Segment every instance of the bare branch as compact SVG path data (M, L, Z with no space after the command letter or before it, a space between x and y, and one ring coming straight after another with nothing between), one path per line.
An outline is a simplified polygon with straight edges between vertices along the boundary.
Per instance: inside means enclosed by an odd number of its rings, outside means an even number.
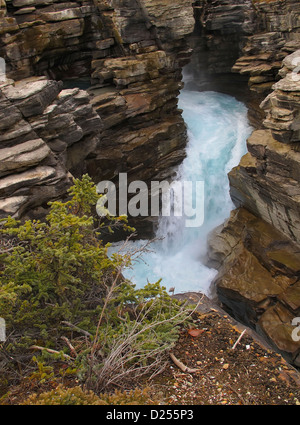
M48 348L35 345L34 345L29 348L36 350L47 351L48 353L62 355L65 359L70 360L71 360L71 357L68 355L64 353L51 349Z
M242 338L246 331L246 329L244 329L242 333L241 333L239 337L236 341L234 345L232 346L232 350L234 350Z
M71 323L66 321L62 321L61 323L73 329L78 332L83 334L88 337L92 337L92 335L87 331L82 329L75 325Z
M64 340L70 349L72 353L75 356L73 357L77 357L77 353L75 349L67 337L63 336L62 335L61 339Z
M173 353L170 353L170 357L176 366L180 368L183 372L190 373L194 373L198 371L200 370L198 369L196 369L190 368L185 365L180 361L177 359Z

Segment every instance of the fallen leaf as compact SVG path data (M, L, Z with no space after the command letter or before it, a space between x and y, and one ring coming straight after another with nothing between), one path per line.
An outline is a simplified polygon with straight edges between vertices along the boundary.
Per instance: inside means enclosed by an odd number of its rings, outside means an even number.
M225 370L229 368L229 364L224 364L223 366L223 370L224 368Z
M203 333L205 331L202 329L189 329L188 332L188 334L192 336L192 337L196 337Z

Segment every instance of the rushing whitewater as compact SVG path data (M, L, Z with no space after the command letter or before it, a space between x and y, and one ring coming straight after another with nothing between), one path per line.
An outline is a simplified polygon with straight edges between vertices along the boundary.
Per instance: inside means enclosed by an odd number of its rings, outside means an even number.
M246 139L249 135L251 130L248 124L246 107L231 96L213 92L196 92L183 90L179 98L179 106L183 111L183 116L188 128L188 144L186 150L186 158L178 169L176 181L204 181L204 221L201 227L185 227L185 220L181 217L160 217L157 235L158 239L150 246L151 252L144 253L142 257L135 261L132 268L125 270L124 275L139 287L144 286L148 281L152 283L162 278L161 284L167 288L175 287L175 293L192 291L201 292L209 295L210 284L217 271L207 268L204 264L207 235L214 228L223 222L228 217L233 206L229 193L229 184L227 174L231 169L239 163L240 159L246 152ZM144 241L130 242L131 249L136 246L143 245ZM120 248L119 243L113 250Z

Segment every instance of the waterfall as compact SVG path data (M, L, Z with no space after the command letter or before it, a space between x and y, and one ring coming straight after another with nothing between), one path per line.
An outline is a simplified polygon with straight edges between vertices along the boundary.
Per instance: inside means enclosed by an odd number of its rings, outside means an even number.
M205 266L206 242L208 234L212 229L225 221L234 207L229 194L229 184L227 173L239 163L240 159L246 152L246 140L251 131L247 118L247 109L243 104L231 96L213 92L199 92L183 90L179 98L179 108L183 109L183 114L188 130L188 143L186 149L186 158L177 170L176 181L184 182L188 181L194 184L198 181L204 182L204 195L200 206L204 212L204 220L202 225L197 227L187 227L185 217L161 217L156 235L159 239L154 242L151 248L151 252L147 252L138 260L134 263L132 268L125 270L124 275L139 287L144 286L148 281L152 283L162 278L161 284L167 288L174 287L176 293L192 291L201 292L209 295L210 284L217 272ZM130 244L136 246L142 245L143 241L135 241Z

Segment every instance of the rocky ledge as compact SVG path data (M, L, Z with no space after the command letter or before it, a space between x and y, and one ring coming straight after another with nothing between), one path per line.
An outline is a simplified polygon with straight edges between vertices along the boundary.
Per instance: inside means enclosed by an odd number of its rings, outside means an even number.
M56 0L1 0L0 21L0 56L5 59L7 80L0 86L1 100L0 156L2 164L0 170L0 206L2 215L13 214L16 218L43 211L48 200L63 196L66 192L70 179L88 172L96 182L115 178L121 171L130 173L129 179L145 180L168 178L172 173L172 168L181 162L185 155L186 127L177 106L177 98L182 85L182 68L192 53L184 37L193 31L194 23L192 0L178 0L173 4L166 0L109 0L60 2Z
M33 214L34 207L42 212L48 201L55 199L64 195L71 182L71 175L67 170L79 164L82 156L76 154L76 147L79 142L83 150L92 151L99 139L99 132L101 128L101 120L89 103L89 95L80 89L62 90L62 84L55 81L50 81L45 77L33 77L14 82L11 79L0 85L0 103L1 107L0 118L0 140L1 144L0 155L0 216L12 215L18 217L22 216L26 212Z
M263 123L265 129L254 131L247 143L249 153L241 161L238 167L229 172L229 178L231 186L231 194L236 205L242 205L259 217L268 222L295 242L300 245L300 209L299 198L300 194L299 183L300 179L299 168L300 123L299 119L300 115L300 79L296 71L300 62L300 50L287 57L283 63L281 75L285 77L273 85L273 91L261 104L261 108L267 111L267 116ZM287 73L286 64L295 63Z
M300 262L299 258L300 246L300 206L299 171L300 157L299 150L300 108L299 99L300 81L298 73L298 64L300 60L300 50L284 58L280 74L282 78L273 85L273 90L260 105L267 113L262 129L254 131L247 141L248 153L241 159L240 164L229 173L231 196L237 208L225 224L214 231L209 240L208 264L220 270L214 282L214 287L220 300L233 315L262 334L295 365L300 366L300 341L292 338L293 320L300 315Z
M258 27L254 33L248 36L242 49L242 53L234 65L232 71L249 76L249 85L251 90L258 94L265 94L271 91L272 86L277 79L278 72L281 67L281 62L285 57L299 48L300 36L300 3L296 0L278 0L266 1L254 0L253 5L258 22Z
M272 85L279 80L278 72L285 57L298 49L300 44L300 37L299 4L298 0L196 0L194 4L196 24L194 34L190 38L190 43L194 50L186 75L187 84L191 89L202 90L213 90L233 95L247 104L249 111L249 117L251 124L257 128L261 128L262 121L265 117L264 112L259 106L260 102L272 91Z

